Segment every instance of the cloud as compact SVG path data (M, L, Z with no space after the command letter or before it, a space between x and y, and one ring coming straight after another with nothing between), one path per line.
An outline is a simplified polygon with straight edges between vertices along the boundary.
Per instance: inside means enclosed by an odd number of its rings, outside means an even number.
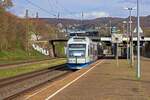
M134 0L122 0L118 2L129 3L136 3L136 1Z
M110 15L108 13L101 11L93 11L91 12L87 12L83 13L84 17L83 15L84 19L92 19L102 17L107 17ZM74 18L81 19L82 18L82 14L80 13L74 13L76 14L66 15L65 18Z
M128 3L136 4L138 2L135 0L122 0L119 2ZM150 4L150 0L141 0L140 2L144 4L148 4L149 5Z
M29 0L31 1L42 8L47 10L53 14L57 15L58 11L60 13L60 17L64 18L68 18L81 19L81 13L83 10L84 14L84 19L93 19L99 17L115 16L120 17L126 17L128 16L128 12L123 9L125 7L136 7L136 0L50 0L50 2L49 4L47 0L43 0L41 3L41 0ZM25 14L25 10L28 9L29 9L29 15L31 16L35 16L35 13L38 12L40 17L54 17L54 16L45 12L30 4L24 0L13 0L13 1L15 4L15 6L10 9L11 12L19 16L23 17ZM140 5L141 15L149 15L150 13L150 0L138 0L140 1ZM136 15L136 11L135 12L134 10L133 15ZM56 1L58 2L53 2Z
M94 18L104 17L108 17L109 15L109 14L105 12L101 12L96 11L92 12L89 12L85 13L85 17L89 19Z

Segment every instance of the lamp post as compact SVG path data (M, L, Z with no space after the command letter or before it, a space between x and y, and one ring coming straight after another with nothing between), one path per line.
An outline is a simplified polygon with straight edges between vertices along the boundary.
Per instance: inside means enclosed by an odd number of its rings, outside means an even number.
M110 35L111 35L112 23L111 19L109 22L110 26Z
M84 13L82 11L81 15L82 19L81 17L81 25L83 25Z
M123 28L124 32L125 34L126 32L127 41L127 51L126 49L127 57L127 62L129 59L129 47L128 43L129 45L128 36L129 38L128 34L128 22L127 21L123 21L123 26L124 30ZM125 32L125 28L124 24L126 24L127 26L126 25L126 30Z
M129 10L129 25L130 23L129 27L130 41L130 62L131 66L134 66L134 57L133 48L134 50L133 45L133 40L132 27L132 20L131 13L132 15L132 10L136 10L133 8L124 8L128 10Z
M141 77L141 69L140 66L141 68L140 63L140 31L139 33L140 23L139 10L139 0L137 0L137 35L138 33L137 40L137 78L140 79Z
M126 33L125 28L125 24L128 22L124 21L123 22L123 27L122 25L123 29L123 34L125 34Z

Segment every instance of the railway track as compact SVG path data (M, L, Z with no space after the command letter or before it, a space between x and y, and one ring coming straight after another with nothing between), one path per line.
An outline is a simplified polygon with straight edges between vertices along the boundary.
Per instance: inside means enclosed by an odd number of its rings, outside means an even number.
M22 75L11 78L4 79L0 80L0 100L7 99L5 100L9 100L13 98L26 91L36 87L40 85L45 83L50 82L66 75L70 74L72 71L67 69L65 64L57 66L50 68L34 72Z
M46 58L48 59L35 60L27 61L29 60L20 62L12 63L4 64L0 64L0 68L4 67L13 66L17 65L17 66L25 64L30 64L44 61L58 59L56 58L51 58L53 59Z

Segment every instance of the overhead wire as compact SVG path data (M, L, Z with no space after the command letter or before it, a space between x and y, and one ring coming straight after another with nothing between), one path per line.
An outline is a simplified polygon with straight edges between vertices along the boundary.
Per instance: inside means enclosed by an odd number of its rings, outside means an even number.
M26 0L28 3L37 8L48 14L56 17L56 14L53 13L48 11L48 10L45 9L34 3L29 0Z
M48 1L49 9L52 11L54 11L53 7L50 1L51 0L46 0Z
M67 12L71 14L74 13L68 9L62 5L62 4L57 1L59 0L56 0L58 5Z
M68 13L69 15L73 15L74 16L75 13L77 12L73 12L71 11L58 2L58 0L52 0L50 1L50 0L48 0L48 4L49 4L51 11L47 10L43 8L29 0L24 0L26 1L33 6L50 15L52 15L52 16L56 17L61 14L60 13L63 13L65 12ZM57 9L57 11L54 11L53 9ZM63 11L60 11L60 10L63 10ZM56 14L56 13L58 13ZM57 15L57 14L59 14Z
M57 11L60 13L66 13L70 16L74 16L75 13L78 13L76 12L71 11L65 7L59 2L57 1L59 0L51 0L53 1L55 6L57 9L61 9L63 11Z

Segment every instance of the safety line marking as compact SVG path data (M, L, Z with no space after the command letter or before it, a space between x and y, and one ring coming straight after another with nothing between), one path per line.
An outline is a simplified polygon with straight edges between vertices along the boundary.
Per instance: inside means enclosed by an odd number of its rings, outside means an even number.
M44 100L49 100L59 93L60 92L72 84L85 75L90 71L96 67L96 66L100 64L105 60L102 60L102 61L98 63L92 67L84 73L69 83L61 88L51 95Z

